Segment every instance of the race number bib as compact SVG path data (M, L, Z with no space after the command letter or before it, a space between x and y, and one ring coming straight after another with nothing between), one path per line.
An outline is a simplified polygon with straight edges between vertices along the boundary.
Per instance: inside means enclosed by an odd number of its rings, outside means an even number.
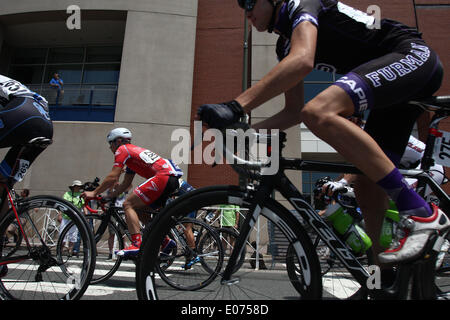
M442 134L442 136L436 138L433 157L436 163L447 167L450 166L450 132L440 131L438 132Z
M30 166L30 162L29 161L24 159L21 159L19 160L18 169L14 177L14 179L18 182L22 181L26 174Z
M154 153L149 150L144 150L146 151L142 151L139 155L142 160L146 163L148 164L152 164L161 158L160 157L160 156Z

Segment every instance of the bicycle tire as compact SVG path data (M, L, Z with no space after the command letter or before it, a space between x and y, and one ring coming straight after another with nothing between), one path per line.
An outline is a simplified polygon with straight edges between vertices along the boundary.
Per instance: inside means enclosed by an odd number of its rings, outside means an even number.
M175 222L171 228L172 234L172 239L176 241L176 246L169 255L161 259L161 254L159 255L160 260L156 265L156 269L162 280L171 287L178 290L193 291L203 288L211 283L217 276L222 268L223 258L223 251L219 237L212 227L202 221L189 218L184 218ZM195 241L195 249L193 250L187 246L187 241L184 233L186 229L185 224L191 223ZM169 265L163 268L162 265L167 263Z
M82 214L70 203L60 198L52 196L34 196L20 201L17 206L17 211L20 218L24 219L23 229L31 247L30 251L23 240L16 252L8 257L12 261L14 257L23 256L28 257L8 264L6 274L0 278L0 299L11 300L16 299L33 300L76 300L81 298L87 289L95 267L95 245L93 237ZM80 248L77 257L63 248L61 243L68 243L70 248L70 239L63 238L68 234L71 229L71 237L80 236ZM4 236L7 228L15 219L15 213L10 209L0 223L0 237ZM58 218L59 213L63 213L71 220L64 228L59 225ZM58 226L52 234L48 234L48 225ZM8 249L2 245L0 252L3 258Z
M193 211L203 210L207 207L222 204L232 204L239 205L242 210L249 205L245 194L238 186L216 186L200 188L180 197L167 206L163 211L154 221L151 227L147 229L141 249L141 255L136 270L136 285L138 298L143 300L162 299L180 299L199 300L218 299L222 300L235 299L241 300L256 299L291 299L295 298L310 299L321 299L322 286L319 261L310 240L300 223L288 210L272 199L267 199L260 214L270 220L290 244L294 243L295 250L301 261L304 272L303 283L304 287L303 296L300 296L291 283L285 270L254 270L241 268L234 276L238 276L240 280L233 283L222 284L222 277L217 277L209 286L197 291L181 294L184 292L169 290L155 275L155 265L158 259L158 247L171 224L170 221L185 216Z
M110 257L108 237L105 238L105 235L111 236L111 230L114 237L113 240L116 246L113 250L122 250L124 247L124 243L123 238L124 236L114 223L113 220L109 220L107 228L105 228L103 234L96 234L99 227L103 222L103 218L100 216L95 214L91 214L85 216L89 226L93 231L96 247L97 254L95 271L89 284L97 284L107 280L113 276L120 266L123 259L123 256Z
M215 230L218 234L221 240L222 245L224 252L224 266L226 265L225 262L228 261L237 239L239 237L239 233L235 231L228 228L216 228ZM237 272L241 268L244 263L246 258L247 246L245 246L237 263L233 270L233 273Z

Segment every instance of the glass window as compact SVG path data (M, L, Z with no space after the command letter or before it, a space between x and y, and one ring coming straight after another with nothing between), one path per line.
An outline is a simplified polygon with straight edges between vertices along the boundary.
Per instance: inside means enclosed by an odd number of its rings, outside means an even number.
M70 64L65 65L47 65L46 82L48 83L51 79L53 77L54 73L58 73L63 81L64 84L75 83L80 83L82 75L82 64L76 64L74 65Z
M89 47L87 48L86 59L87 64L88 63L99 62L119 62L121 61L122 51L122 47Z
M334 77L333 73L319 70L314 70L305 78L305 82L312 81L317 81L332 82L334 81Z
M19 66L11 66L9 73L10 77L19 81L25 84L30 84L41 83L43 78L44 70L44 66L42 65L23 66L17 65Z
M305 83L304 87L305 89L305 102L307 102L312 99L317 95L327 88L331 84L317 84Z
M49 103L52 120L87 121L105 121L110 122L114 120L115 109L122 51L122 47L118 46L92 47L84 47L44 48L16 48L13 53L8 76L18 80L46 98ZM58 73L64 83L64 90L59 90L49 85L54 73Z
M52 48L49 50L48 63L78 63L83 62L84 58L84 48Z
M91 64L85 66L83 78L83 83L88 84L94 83L103 84L118 83L119 77L120 65L116 64L112 65L106 64Z
M13 64L44 64L46 59L47 52L47 48L18 48L16 49L15 49L13 54L12 61Z

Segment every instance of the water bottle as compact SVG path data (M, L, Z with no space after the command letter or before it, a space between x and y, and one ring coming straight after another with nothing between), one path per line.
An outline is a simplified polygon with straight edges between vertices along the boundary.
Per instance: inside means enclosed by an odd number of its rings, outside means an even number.
M338 203L330 205L326 211L323 216L332 223L334 228L338 233L344 237L345 241L350 247L355 254L360 254L364 252L371 247L372 243L371 239L368 236L362 228L353 223L353 218L347 213L344 210Z
M379 242L382 247L387 248L389 247L392 241L393 235L393 222L399 222L399 215L398 210L395 204L391 199L389 203L389 207L386 211L384 219L380 236L380 242Z

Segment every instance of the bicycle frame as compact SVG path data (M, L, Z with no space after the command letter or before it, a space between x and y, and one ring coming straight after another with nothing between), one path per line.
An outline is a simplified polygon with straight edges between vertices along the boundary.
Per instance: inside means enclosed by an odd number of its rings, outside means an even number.
M13 259L6 257L0 257L0 265L5 265L7 264L19 262L26 259L30 258L31 254L31 246L27 236L23 229L22 223L21 223L12 194L14 190L9 188L6 184L2 184L4 191L5 196L3 198L2 204L7 199L14 213L19 229L19 230L23 237L26 243L27 249L28 247L29 254L15 257ZM45 246L45 242L40 239L42 244Z
M222 284L233 284L238 279L231 279L232 271L243 249L251 230L264 207L265 199L270 198L274 191L278 191L293 207L306 223L311 226L321 239L344 265L350 273L362 287L366 288L370 275L346 245L336 234L332 228L316 212L285 174L284 170L301 170L328 172L362 174L357 168L351 165L289 158L283 158L280 151L279 159L280 169L276 175L266 175L261 177L259 185L252 196L248 215L241 227L241 231L222 277ZM450 198L445 192L430 176L425 170L400 170L405 177L413 177L429 185L436 195L444 204L444 209L448 208ZM385 294L397 297L405 292L413 267L409 264L399 266L403 272L399 272L399 276L393 286L385 290ZM280 147L285 140L285 133L280 132ZM422 268L419 263L418 269ZM431 144L428 148L432 148Z
M280 165L281 168L277 174L272 176L263 176L260 183L260 187L256 190L253 197L254 201L250 204L249 213L241 227L240 236L236 241L235 248L232 253L223 275L223 282L231 281L231 272L240 254L240 252L250 233L251 228L253 227L264 205L264 200L269 197L275 190L280 192L282 196L288 200L295 210L318 234L321 239L327 244L358 282L365 285L369 275L368 273L355 257L351 251L334 232L330 226L319 216L311 205L305 200L303 196L284 173L284 169L299 170L308 170L338 172L361 173L355 167L344 164L337 164L314 161L305 161L298 159L291 159L281 158Z
M105 207L105 203L101 201L103 197L94 198L100 206L104 214L99 214L100 210L92 209L86 201L85 206L90 213L96 214L100 217L102 221L97 231L94 235L95 241L97 242L103 234L108 226L108 224L111 220L112 217L117 221L120 226L131 242L131 236L129 233L128 228L126 223L120 215L117 209L122 209L122 208L111 206L108 208Z

